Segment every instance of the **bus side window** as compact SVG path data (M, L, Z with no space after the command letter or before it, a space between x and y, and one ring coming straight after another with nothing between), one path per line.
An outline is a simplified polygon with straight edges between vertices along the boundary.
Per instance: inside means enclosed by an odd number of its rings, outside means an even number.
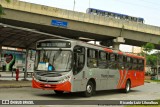
M88 49L87 52L87 66L92 68L96 68L98 64L98 51L93 49Z
M138 63L137 65L137 59L135 58L133 58L133 70L138 70L138 65L137 67Z
M124 68L123 55L118 55L117 59L118 63L118 69L121 69L119 70L123 69L124 69Z
M124 69L126 69L127 57L125 56L123 56L123 63Z
M74 61L73 70L74 74L76 74L80 72L83 68L85 63L85 48L80 46L76 46L74 49Z
M98 64L99 68L103 68L101 69L106 68L107 68L107 53L102 51L100 51L99 54L99 59Z
M118 68L117 67L117 55L113 53L110 53L109 56L110 57L109 68L114 69Z
M129 70L132 70L132 58L130 57L126 57L126 61L125 68Z
M138 61L138 70L140 71L144 71L144 60L140 59Z

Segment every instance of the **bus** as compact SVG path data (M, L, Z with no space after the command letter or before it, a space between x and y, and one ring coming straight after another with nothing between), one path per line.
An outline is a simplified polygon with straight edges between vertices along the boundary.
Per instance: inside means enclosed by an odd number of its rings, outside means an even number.
M145 57L137 56L132 54L124 53L120 51L105 47L91 44L81 41L76 40L58 39L48 39L44 40L41 40L36 43L36 52L35 69L32 81L32 87L41 89L46 90L54 90L56 94L61 94L65 92L82 92L84 96L89 97L95 94L95 91L116 89L120 89L127 93L129 92L131 88L145 84L144 83L145 61Z

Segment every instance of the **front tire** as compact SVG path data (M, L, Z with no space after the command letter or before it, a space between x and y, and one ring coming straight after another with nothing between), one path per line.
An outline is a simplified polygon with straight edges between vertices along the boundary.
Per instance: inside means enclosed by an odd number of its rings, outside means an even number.
M88 97L92 96L95 92L95 88L93 82L89 81L86 86L86 91L84 92L84 96L87 97Z
M127 81L126 84L124 91L125 93L129 93L131 88L131 83L128 79Z

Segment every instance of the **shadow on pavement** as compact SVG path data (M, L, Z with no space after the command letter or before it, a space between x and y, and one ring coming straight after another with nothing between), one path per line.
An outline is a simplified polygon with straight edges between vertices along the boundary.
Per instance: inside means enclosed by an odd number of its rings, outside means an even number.
M84 97L82 92L67 93L64 93L60 95L54 93L54 92L53 90L53 94L35 94L36 96L47 97L48 99L48 97L52 98L63 99L68 100L73 99L75 99L84 98L82 99L87 98L89 97ZM140 92L137 90L131 90L131 92L129 93L125 93L118 90L106 90L104 91L97 91L95 95L91 96L93 97L102 96L113 95L117 94L115 95L120 94L118 95L124 94L128 94L136 92Z

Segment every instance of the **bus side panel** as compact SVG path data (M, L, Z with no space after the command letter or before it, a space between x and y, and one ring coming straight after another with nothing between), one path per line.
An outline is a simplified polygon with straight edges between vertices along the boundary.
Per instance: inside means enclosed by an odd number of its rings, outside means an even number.
M125 73L125 71L120 71L122 70L119 71L121 76L120 75L120 79L117 87L119 89L124 89L128 78L129 79L130 79L131 84L131 88L145 84L144 83L144 72L140 72L135 70L129 70L129 71ZM124 75L128 74L127 75L127 76Z
M119 89L124 89L127 81L127 79L129 79L131 83L131 87L133 87L137 86L137 80L135 76L135 72L132 70L119 70L120 77L117 87Z
M131 82L131 87L133 87L137 86L138 78L136 73L138 73L134 70L130 70L131 72L131 73L128 78L130 78Z
M117 89L124 89L125 87L125 86L127 79L131 79L133 77L131 76L132 74L130 70L119 70L120 77L117 87Z
M106 69L92 68L85 67L82 71L83 72L81 72L74 76L73 85L73 90L71 91L76 92L84 91L86 90L86 86L88 82L91 78L95 80L96 90L104 90L109 89L108 85L109 81L108 83L108 77L107 79L108 75L108 71ZM111 82L110 84L112 84Z
M132 79L131 80L131 87L134 87L139 86L144 84L144 72L136 70L131 70L131 74L128 78Z
M124 78L124 70L119 70L119 72L120 76L119 81L117 85L117 89L120 89L121 87L122 82Z
M116 69L109 69L109 71L107 83L107 89L117 89L117 85L118 85L121 78L120 74L121 76L120 72L121 74L120 70Z
M137 83L138 87L140 85L144 85L144 72L142 71L137 71L138 82Z

